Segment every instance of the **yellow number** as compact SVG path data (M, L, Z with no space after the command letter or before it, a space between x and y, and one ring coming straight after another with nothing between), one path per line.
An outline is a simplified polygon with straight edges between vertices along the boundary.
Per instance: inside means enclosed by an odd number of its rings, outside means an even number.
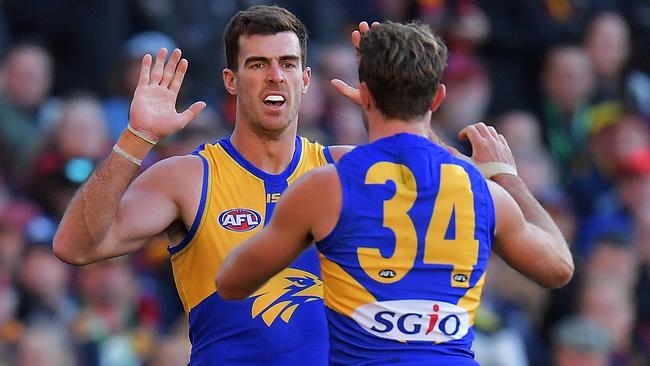
M413 266L417 252L417 238L415 228L407 213L414 203L417 195L416 185L414 176L410 169L403 165L386 162L380 162L373 165L366 173L365 184L385 184L389 180L394 181L396 188L395 195L390 199L385 201L383 207L383 226L392 230L395 235L395 247L392 256L385 258L378 248L358 248L357 253L360 265L369 276L375 280L384 283L391 283L396 282L403 278ZM380 276L381 271L390 271L390 276Z
M455 287L469 287L469 280L472 269L478 259L478 242L475 238L475 223L474 200L469 177L462 167L451 164L442 164L440 174L440 185L426 237L423 262L427 264L446 264L455 266L451 277L451 285ZM412 171L404 165L387 162L380 162L373 165L366 173L365 184L386 184L390 179L396 186L395 195L383 203L383 226L391 230L395 236L395 248L391 256L385 258L377 248L359 247L357 253L360 265L369 276L378 282L391 283L399 281L413 268L417 252L417 236L413 222L407 214L417 199L417 185ZM453 212L455 227L454 239L444 239Z
M478 242L475 238L475 223L474 200L469 177L466 171L460 166L449 164L442 164L441 169L440 189L437 195L433 212L427 233L424 251L424 263L431 264L449 264L454 266L451 282L453 287L469 287L469 280L472 269L478 259ZM455 230L454 239L444 239L453 212L455 216ZM454 280L456 278L462 281Z

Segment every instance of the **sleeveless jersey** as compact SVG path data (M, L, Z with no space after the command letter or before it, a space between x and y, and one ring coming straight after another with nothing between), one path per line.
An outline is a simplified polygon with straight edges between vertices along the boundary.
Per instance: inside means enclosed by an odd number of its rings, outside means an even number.
M479 303L494 234L495 218L493 202L485 180L473 166L452 156L447 150L422 137L403 133L378 140L373 143L356 148L344 156L336 166L342 189L342 206L339 219L333 231L316 245L320 253L326 310L330 336L330 365L477 365L471 352L473 318Z
M276 203L284 190L300 176L331 161L329 149L297 136L293 158L285 171L277 175L272 175L258 169L240 155L227 138L200 147L193 153L202 158L204 169L200 206L187 235L181 243L169 249L176 286L189 319L192 350L189 365L298 365L307 360L314 365L327 365L328 343L318 256L314 247L307 250L292 264L273 278L250 298L242 301L226 301L219 297L214 278L227 254L236 246L259 231L270 218Z

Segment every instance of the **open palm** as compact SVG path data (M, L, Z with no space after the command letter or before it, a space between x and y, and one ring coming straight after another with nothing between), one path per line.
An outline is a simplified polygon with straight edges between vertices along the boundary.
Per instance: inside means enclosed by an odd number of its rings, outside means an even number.
M181 113L176 112L176 102L188 65L187 59L181 59L181 50L175 49L165 65L165 59L167 55L167 49L161 48L156 56L156 60L152 68L152 57L148 54L143 57L139 79L130 108L130 122L132 127L141 132L153 140L157 141L182 129L204 109L206 105L204 102L197 102Z

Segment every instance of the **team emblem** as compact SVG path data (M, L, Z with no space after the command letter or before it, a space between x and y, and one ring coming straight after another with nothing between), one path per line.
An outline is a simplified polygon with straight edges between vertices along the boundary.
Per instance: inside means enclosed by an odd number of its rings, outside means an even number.
M299 306L311 301L322 300L323 294L322 281L312 273L294 268L287 268L272 278L259 290L250 297L255 299L252 305L251 314L253 318L260 316L269 328L278 317L287 324Z
M261 222L261 215L254 210L243 208L236 208L223 211L218 218L219 224L224 228L231 231L240 232L244 232L249 231L259 226Z

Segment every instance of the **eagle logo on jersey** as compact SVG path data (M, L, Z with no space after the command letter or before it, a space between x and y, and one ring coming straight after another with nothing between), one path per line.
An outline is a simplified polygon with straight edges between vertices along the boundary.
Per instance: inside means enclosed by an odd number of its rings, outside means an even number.
M286 323L288 323L293 314L300 305L309 302L323 299L323 294L322 281L312 273L294 268L287 268L275 276L251 297L255 299L252 305L251 314L253 318L260 316L267 326L271 326L275 320L279 317Z
M236 208L223 211L218 218L219 224L224 228L231 231L240 232L244 232L249 231L259 226L261 222L261 215L254 210L243 208Z

